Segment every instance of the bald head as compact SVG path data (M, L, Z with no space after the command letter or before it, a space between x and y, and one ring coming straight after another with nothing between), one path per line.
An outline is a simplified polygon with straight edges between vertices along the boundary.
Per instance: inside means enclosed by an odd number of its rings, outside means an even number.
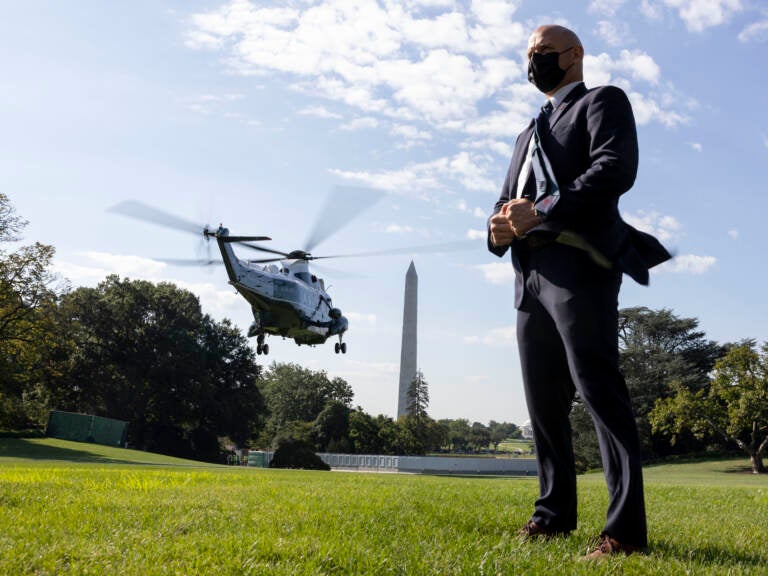
M565 71L565 75L557 85L544 91L548 96L554 93L561 87L574 81L583 81L583 65L584 49L577 35L567 28L557 25L544 25L537 28L529 38L527 54L530 63L533 54L543 54L559 53L558 64L560 69Z

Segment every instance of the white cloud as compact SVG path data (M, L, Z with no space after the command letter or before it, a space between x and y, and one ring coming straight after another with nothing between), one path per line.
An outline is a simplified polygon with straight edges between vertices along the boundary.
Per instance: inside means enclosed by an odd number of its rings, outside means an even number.
M99 270L106 270L112 274L117 274L123 277L127 277L139 279L156 280L160 278L167 268L167 264L150 259L131 255L119 255L102 252L91 251L79 254L84 257L91 263L95 264ZM69 278L74 281L74 278Z
M640 230L654 235L663 243L680 241L681 233L681 226L677 219L672 216L664 215L654 211L650 212L641 211L635 214L623 213L622 215L625 221L636 228Z
M432 135L429 131L422 130L410 125L398 124L393 126L390 130L391 135L403 138L405 142L404 146L406 148L422 144L427 141L432 139Z
M514 270L512 264L507 259L502 262L494 263L476 266L475 268L481 271L485 280L491 284L498 285L512 284L514 281Z
M614 16L625 2L625 0L591 0L588 9L589 12L608 16Z
M370 313L344 312L344 314L349 320L357 325L363 324L369 327L375 327L377 323L377 318L376 314Z
M452 156L443 157L429 162L410 164L400 169L375 173L364 171L345 171L331 168L330 172L348 180L353 180L372 187L391 191L395 193L416 196L422 196L428 192L445 189L449 182L456 182L470 190L487 191L497 191L498 185L495 176L489 176L488 172L492 166L491 159L483 155L478 155L467 152L460 152Z
M471 140L460 144L461 148L465 149L480 150L489 150L506 159L510 159L513 152L513 147L510 141L487 138L486 139L476 140Z
M487 334L480 336L473 335L464 337L464 342L470 344L481 344L489 346L506 347L516 346L516 326L501 327L490 330Z
M728 230L728 236L734 240L737 240L739 235L739 231L736 229L735 229Z
M702 152L703 148L702 144L697 142L690 142L689 144L694 151L698 152Z
M752 23L745 27L739 35L738 38L741 42L763 42L768 41L768 19L763 19L763 20Z
M432 140L434 131L459 132L473 137L464 149L489 151L509 158L512 140L530 121L543 97L526 80L523 51L531 24L516 20L520 1L499 0L379 2L375 0L320 0L288 3L284 8L265 8L250 0L231 0L220 7L191 15L187 22L187 45L195 49L214 50L230 72L268 76L319 101L325 99L348 108L359 117L340 127L344 130L387 127L393 137L404 139L397 146L405 149ZM614 83L628 87L631 81L654 87L661 85L661 69L645 51L623 50L617 55L588 56L585 62L588 85ZM651 95L635 88L633 101L641 108L641 122L657 121L670 127L686 120L664 103L664 96ZM629 35L625 24L604 21L597 32L614 46ZM478 172L464 175L468 188L497 190L496 180ZM627 0L593 0L590 6L595 13L614 15ZM299 110L300 115L339 119L339 114L317 103ZM202 112L210 102L192 102Z
M332 119L341 119L343 116L340 114L327 110L325 107L321 106L313 105L315 106L308 106L299 110L298 113L299 115L315 117L319 118Z
M473 229L469 229L467 232L466 237L471 240L486 240L488 232L485 229L481 230Z
M664 272L679 273L695 275L702 275L711 269L716 264L717 258L710 256L701 256L690 254L676 255L671 261L669 261L663 264L658 267L658 272Z
M584 63L585 82L590 86L613 84L620 86L626 91L631 101L636 121L640 125L657 122L668 127L673 127L688 122L689 118L679 111L681 96L675 93L671 86L664 86L660 92L645 93L633 88L632 82L640 82L655 87L661 87L661 70L651 56L641 50L621 50L617 59L605 53L585 56Z
M215 317L220 318L227 316L231 316L232 312L242 309L247 304L239 294L232 289L226 290L222 290L220 284L206 283L194 283L177 280L169 280L181 288L188 290L198 296L203 311L210 314Z
M371 129L376 128L379 124L378 119L371 117L361 117L353 119L349 122L342 124L340 127L341 130L350 131L356 131L366 129Z
M694 32L701 32L707 28L720 25L729 19L731 15L742 10L741 0L663 0L664 4L670 8L677 9L679 17L683 20L688 30Z
M394 223L386 226L384 232L392 234L397 234L410 233L415 230L411 227L412 226L395 224Z
M245 0L233 0L221 8L191 16L186 45L195 48L222 51L229 67L239 73L285 73L301 81L309 80L314 93L343 102L369 113L375 112L397 118L421 117L439 125L477 115L477 103L504 88L509 81L521 75L520 67L505 56L525 45L527 34L525 27L512 19L517 7L515 3L501 0L473 2L469 9L458 5L430 17L417 17L414 7L394 2L382 5L374 1L324 0L317 4L276 9L259 7Z
M614 46L619 46L626 43L630 35L628 24L622 22L604 21L599 21L595 30L595 34L609 45Z
M458 211L472 214L474 217L486 220L488 216L484 209L479 207L475 207L474 209L470 208L464 200L460 200L456 203L456 207Z
M653 2L650 0L642 0L640 10L643 15L647 18L653 20L658 20L662 18L663 14L663 7L657 3Z
M660 68L656 63L652 57L645 52L640 50L627 50L625 49L620 51L619 58L611 61L611 70L620 74L628 74L632 79L648 83L652 85L658 84L661 74Z
M653 96L647 96L637 92L631 92L629 95L636 121L638 125L644 125L649 123L654 120L668 127L673 127L689 122L689 117L677 111L672 104L665 104L663 96L661 101Z
M222 112L225 105L234 102L244 99L246 95L239 93L228 93L226 94L204 94L181 99L181 102L185 105L188 110L202 114L211 114L215 112L221 113L228 117L232 117L233 113Z
M212 283L195 283L169 278L168 274L169 266L165 263L150 259L131 255L120 255L95 251L76 254L85 259L84 265L64 261L55 263L56 271L69 280L75 286L94 286L111 274L116 274L123 278L129 278L133 280L145 280L156 283L161 281L170 282L193 293L199 298L203 311L219 318L231 315L232 311L240 310L245 303L240 295L232 289L221 289L221 285Z

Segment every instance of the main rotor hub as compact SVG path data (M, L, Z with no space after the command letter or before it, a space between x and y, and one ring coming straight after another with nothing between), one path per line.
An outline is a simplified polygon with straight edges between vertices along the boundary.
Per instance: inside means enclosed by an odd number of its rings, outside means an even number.
M311 253L301 250L295 250L287 254L286 258L289 259L299 260L303 260L307 261L312 259Z

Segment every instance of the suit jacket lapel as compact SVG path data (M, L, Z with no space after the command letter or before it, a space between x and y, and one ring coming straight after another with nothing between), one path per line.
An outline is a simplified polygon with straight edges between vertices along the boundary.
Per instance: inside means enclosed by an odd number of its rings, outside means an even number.
M549 123L550 127L554 127L557 122L562 116L567 109L587 92L587 90L583 82L582 82L571 90L557 108L550 114Z

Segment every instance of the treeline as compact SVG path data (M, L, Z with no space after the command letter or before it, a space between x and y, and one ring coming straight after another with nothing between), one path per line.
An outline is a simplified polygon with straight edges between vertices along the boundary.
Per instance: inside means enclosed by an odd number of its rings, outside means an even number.
M479 452L498 449L498 444L507 438L520 438L520 429L514 424L491 421L488 425L463 419L432 420L426 413L426 404L419 410L411 409L409 415L398 419L383 415L372 416L359 407L352 408L353 392L348 383L340 378L329 379L324 371L313 371L291 363L273 363L262 375L258 385L264 397L266 419L264 427L255 444L262 447L279 446L283 440L299 440L319 451L366 454L416 455L431 452ZM424 393L427 383L420 379L421 390L413 385L411 391Z
M516 425L505 423L470 423L466 420L434 420L428 416L428 388L420 373L412 386L411 415L398 421L383 415L372 416L353 406L353 391L346 381L288 363L261 367L245 336L228 321L216 321L202 311L196 296L173 285L108 277L95 288L71 288L59 282L51 270L54 248L43 244L19 245L26 222L16 214L7 196L0 192L0 430L44 427L50 409L82 412L130 421L128 442L137 448L209 460L219 460L222 438L242 446L269 448L286 439L300 440L317 450L391 454L417 454L434 451L477 452L496 449L500 440L520 436ZM752 340L723 345L707 339L694 318L680 318L665 309L628 308L620 311L620 361L633 401L646 461L707 450L740 449L749 456L754 472L764 472L763 456L768 443L768 343L760 347ZM599 451L591 420L577 397L572 413L575 455L581 470L600 466Z

